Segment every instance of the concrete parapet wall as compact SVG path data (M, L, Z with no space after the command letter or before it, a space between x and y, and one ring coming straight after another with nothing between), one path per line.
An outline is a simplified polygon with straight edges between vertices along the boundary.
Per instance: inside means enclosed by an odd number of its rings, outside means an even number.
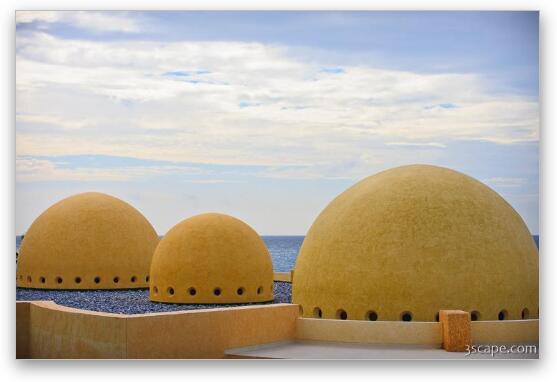
M437 322L407 322L385 321L372 321L340 320L324 319L298 318L296 322L296 338L302 340L309 340L356 343L373 344L410 344L431 345L437 347L441 347L442 342L441 325Z
M130 358L222 358L226 349L293 339L295 334L295 322L298 315L298 306L289 304L283 304L161 313L141 315L121 315L87 311L59 306L52 301L16 302L17 342L17 358L102 358L107 359Z
M304 340L366 344L425 345L438 348L442 346L442 323L435 322L367 321L299 318L299 306L295 304L281 304L146 314L140 315L123 315L88 311L60 306L50 301L17 301L16 306L16 358L101 358L108 359L129 358L162 359L179 358L223 358L227 349L266 344L283 341ZM475 321L470 323L472 342L478 344L520 343L538 343L539 320L510 320L506 321Z
M213 309L208 310L128 316L127 321L128 349L127 358L223 358L225 349L282 341L293 338L295 334L295 321L298 315L298 306L289 304L277 304L265 306L247 306L235 308Z
M78 359L101 358L126 358L126 321L121 315L86 311L60 306L50 301L37 301L29 303L29 315L28 319L29 325L28 332L30 337L29 346L29 358L71 358ZM17 336L21 335L18 330ZM23 304L17 301L18 305ZM21 319L18 315L17 320Z
M519 320L497 321L477 321L471 322L471 326L472 342L476 344L520 343L537 343L539 340L539 319L533 319L531 320Z
M30 314L29 312L31 303L26 302L16 303L16 358L19 359L26 358L30 358Z

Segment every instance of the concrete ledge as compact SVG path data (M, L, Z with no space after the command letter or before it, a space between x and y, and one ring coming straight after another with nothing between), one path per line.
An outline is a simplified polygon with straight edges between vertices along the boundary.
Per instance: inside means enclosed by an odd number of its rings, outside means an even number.
M516 320L494 321L475 321L471 322L472 343L476 344L513 343L539 343L539 319L533 319L531 320Z
M298 314L298 305L284 304L276 304L264 306L251 306L193 311L165 314L134 315L127 318L127 358L160 358L164 359L177 358L222 358L226 349L273 342L285 340L293 338L295 333L295 321Z
M326 352L332 351L343 344L349 343L373 347L372 352L380 350L375 346L421 346L440 350L442 345L442 322L366 321L299 318L299 306L295 304L281 304L132 315L124 315L89 311L61 306L51 301L17 301L16 306L16 358L103 358L108 359L127 358L162 359L179 358L222 358L228 356L243 356L235 353L225 353L227 349L235 349L281 342L319 341L328 343ZM474 321L470 325L473 344L538 343L539 320L514 320L510 321Z
M296 321L296 340L305 340L373 344L429 345L440 348L442 343L441 324L437 322L414 322L380 321L335 320L327 319L298 318Z
M16 359L29 358L30 356L30 330L29 332L30 324L30 312L29 314L30 306L30 302L24 302L20 303L16 303Z
M274 272L274 281L278 281L291 283L292 281L292 272Z
M176 358L223 358L225 349L294 339L295 331L295 321L298 315L298 306L291 304L279 304L260 306L252 306L134 315L123 315L88 311L60 306L50 301L36 301L32 302L16 302L16 318L17 358L112 359L125 358L165 359Z

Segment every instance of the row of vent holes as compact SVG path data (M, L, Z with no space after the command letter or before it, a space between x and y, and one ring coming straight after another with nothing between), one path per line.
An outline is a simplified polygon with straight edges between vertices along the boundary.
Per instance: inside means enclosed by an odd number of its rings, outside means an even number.
M55 280L57 284L62 284L63 282L63 278L59 276L55 278ZM75 284L79 284L82 282L82 278L78 276L74 279ZM47 283L46 282L46 278L42 275L39 279L39 281L43 284ZM95 277L93 281L97 284L101 283L101 278L97 276L98 277ZM117 276L113 278L113 282L117 284L120 280L121 279ZM130 279L131 282L134 283L138 280L136 276L132 276ZM27 280L28 282L32 282L32 278L31 276L27 276ZM145 281L149 283L149 276L146 276ZM22 280L24 276L20 276L20 280Z
M412 321L413 316L411 312L406 311L401 313L400 317L401 321L407 322ZM379 315L374 311L370 311L366 313L365 319L371 321L377 321ZM342 309L338 309L336 313L336 319L346 320L348 317L347 312ZM316 318L322 318L322 311L319 307L315 307L313 311L313 316ZM508 316L508 312L505 310L503 310L498 313L498 320L506 320ZM480 313L477 311L473 311L470 313L471 317L471 321L477 321L480 317ZM524 308L521 313L521 319L529 319L529 310L526 308ZM436 321L439 321L439 313L436 313L435 318ZM301 314L304 310L300 307Z
M194 296L197 294L197 290L195 288L191 287L187 291L189 295ZM216 296L220 296L222 293L222 289L217 287L213 290L213 294ZM175 291L173 287L168 287L167 290L167 294L171 296L175 295ZM237 295L243 295L245 292L245 288L241 287L236 290ZM257 290L257 294L259 295L263 293L264 289L261 285ZM153 292L158 295L158 289L155 285L155 287L153 287Z
M335 315L336 319L344 320L348 320L348 315L346 311L342 309L338 309ZM365 314L365 319L371 321L378 321L378 314L374 311L370 311ZM402 312L401 315L401 321L412 321L412 312ZM313 311L313 316L316 318L322 318L322 311L319 307L315 307ZM303 310L301 307L301 311L303 314Z

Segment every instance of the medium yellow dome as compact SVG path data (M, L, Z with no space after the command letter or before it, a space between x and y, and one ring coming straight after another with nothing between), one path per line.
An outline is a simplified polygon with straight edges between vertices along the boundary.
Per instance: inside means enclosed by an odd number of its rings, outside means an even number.
M17 287L53 289L103 289L144 288L148 287L149 270L151 259L158 241L157 233L142 214L124 201L102 193L90 192L76 195L63 199L46 210L32 223L21 244L17 267Z
M180 303L237 303L269 301L273 299L273 273L271 257L262 239L250 226L235 218L223 214L209 213L192 217L181 222L171 229L160 242L153 257L151 268L150 299L154 301Z
M303 316L363 320L399 320L434 321L440 309L458 309L473 312L472 319L487 320L533 318L538 316L538 252L529 231L518 213L498 194L477 180L449 169L423 165L413 165L391 169L362 180L335 198L316 219L303 242L293 275L293 302L302 306Z

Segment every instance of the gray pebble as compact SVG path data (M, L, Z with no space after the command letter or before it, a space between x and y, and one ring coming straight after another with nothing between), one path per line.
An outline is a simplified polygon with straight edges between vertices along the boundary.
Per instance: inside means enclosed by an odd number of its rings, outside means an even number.
M109 313L130 314L138 314L160 312L216 308L251 305L286 303L291 303L291 283L274 281L274 288L275 299L271 302L238 304L172 304L153 302L149 300L149 289L105 290L88 290L84 291L66 290L50 290L36 289L16 288L16 300L51 300L62 306Z

